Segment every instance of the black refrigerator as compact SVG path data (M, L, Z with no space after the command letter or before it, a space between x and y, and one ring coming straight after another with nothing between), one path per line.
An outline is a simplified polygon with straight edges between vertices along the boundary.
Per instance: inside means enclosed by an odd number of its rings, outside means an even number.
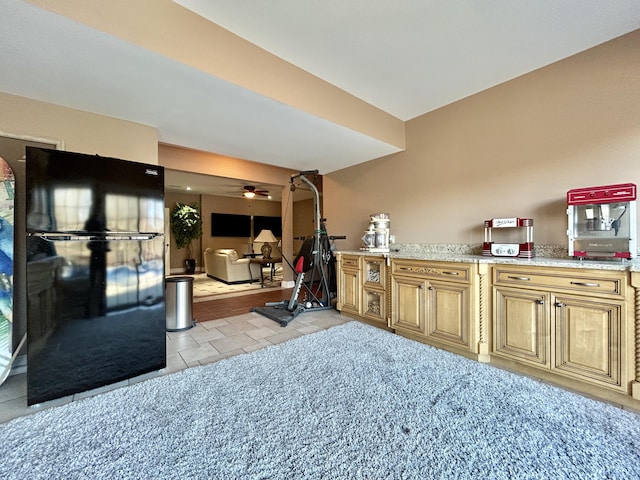
M166 366L164 279L164 167L110 158L27 146L26 156L27 340L27 403L31 405L125 380Z

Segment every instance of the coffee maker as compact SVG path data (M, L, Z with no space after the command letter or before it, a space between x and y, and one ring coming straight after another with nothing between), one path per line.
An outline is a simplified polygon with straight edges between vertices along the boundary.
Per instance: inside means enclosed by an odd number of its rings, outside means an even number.
M587 258L608 257L626 259L635 258L637 254L636 185L630 183L573 189L567 192L568 238L568 254L573 257L582 259Z
M364 236L361 238L363 245L360 250L381 253L387 253L391 250L389 249L390 231L389 227L390 223L389 214L385 213L376 213L370 215L370 221L368 229L364 232Z

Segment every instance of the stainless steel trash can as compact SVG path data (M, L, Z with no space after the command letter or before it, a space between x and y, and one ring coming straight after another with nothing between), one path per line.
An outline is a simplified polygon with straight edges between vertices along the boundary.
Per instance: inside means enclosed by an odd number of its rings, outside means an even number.
M193 278L188 276L180 276L176 277L167 277L165 283L166 321L166 331L177 331L186 330L193 327L195 322L192 315L193 293Z

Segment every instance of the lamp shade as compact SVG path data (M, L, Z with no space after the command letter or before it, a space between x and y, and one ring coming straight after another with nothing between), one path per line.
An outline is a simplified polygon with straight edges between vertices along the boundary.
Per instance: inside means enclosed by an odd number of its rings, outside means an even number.
M271 231L267 229L263 229L255 239L254 242L263 242L261 250L263 257L268 259L271 258L272 247L268 243L273 243L278 241Z
M274 235L271 230L266 229L262 229L254 241L257 243L259 242L268 243L273 243L278 242L278 240Z

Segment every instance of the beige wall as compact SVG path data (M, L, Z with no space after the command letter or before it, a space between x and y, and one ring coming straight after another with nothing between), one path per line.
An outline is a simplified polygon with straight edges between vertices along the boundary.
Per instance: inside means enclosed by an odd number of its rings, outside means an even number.
M157 130L152 127L123 120L60 106L0 92L0 131L12 135L18 135L63 142L65 150L89 154L93 154L152 164L158 164L158 145Z
M390 213L392 234L396 235L398 243L481 243L483 239L483 220L511 216L534 218L534 243L567 246L566 192L573 188L627 182L640 183L640 30L407 122L405 151L324 176L324 209L333 232L344 232L349 238L339 248L357 248L371 212Z
M263 183L275 185L279 185L288 190L291 175L298 172L292 170L212 153L164 144L159 144L158 149L159 164L169 169L185 171L208 175L230 178L244 179L256 183Z

